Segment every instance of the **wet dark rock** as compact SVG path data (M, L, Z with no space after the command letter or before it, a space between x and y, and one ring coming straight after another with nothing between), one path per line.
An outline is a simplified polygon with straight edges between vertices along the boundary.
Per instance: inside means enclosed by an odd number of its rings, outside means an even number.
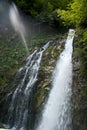
M3 128L3 125L4 124L0 123L0 128Z
M82 75L80 69L81 69L81 65L79 59L78 59L74 57L73 58L73 65L74 63L73 70L73 130L86 130L87 128L87 98L85 96L84 88L85 80Z

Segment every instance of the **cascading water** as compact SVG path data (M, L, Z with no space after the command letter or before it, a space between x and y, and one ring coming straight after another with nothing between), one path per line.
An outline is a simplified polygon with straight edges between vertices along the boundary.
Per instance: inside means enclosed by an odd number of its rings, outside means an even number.
M22 22L21 21L19 13L17 8L15 4L13 3L11 7L10 6L9 14L10 20L12 24L12 26L13 26L15 31L18 32L22 39L22 40L28 54L28 48L25 38L25 29Z
M16 89L13 94L11 103L10 107L8 111L8 124L9 128L12 128L12 130L26 130L26 128L29 122L29 118L31 111L31 104L33 96L32 91L34 88L35 83L37 80L38 71L39 69L42 56L43 52L46 50L50 43L49 41L47 44L43 46L39 52L36 50L27 58L27 62L25 66L22 69L21 67L17 73L16 78L20 81L19 84L18 84ZM20 79L20 78L22 74L22 79Z
M72 53L73 49L72 45L75 31L71 29L69 31L68 37L66 42L64 51L60 54L60 56L57 62L57 64L53 74L53 78L52 87L53 85L51 92L50 92L47 104L46 104L42 114L42 119L39 124L39 126L35 129L38 130L71 130L71 121L72 123L71 114L71 104L70 100L72 92L71 86L72 84Z

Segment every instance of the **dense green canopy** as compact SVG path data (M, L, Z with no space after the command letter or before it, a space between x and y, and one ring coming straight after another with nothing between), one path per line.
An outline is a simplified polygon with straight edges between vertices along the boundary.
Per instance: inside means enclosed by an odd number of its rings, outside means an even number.
M14 0L17 5L25 12L35 17L39 18L40 21L45 22L45 21L47 22L54 21L56 18L56 20L58 19L57 16L57 10L58 8L62 9L66 9L67 5L71 0L61 0L63 1L59 0L28 0L30 1L26 0Z

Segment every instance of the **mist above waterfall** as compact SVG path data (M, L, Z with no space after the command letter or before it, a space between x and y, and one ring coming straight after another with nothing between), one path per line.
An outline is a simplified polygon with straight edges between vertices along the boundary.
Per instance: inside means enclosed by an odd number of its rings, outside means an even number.
M20 17L18 10L15 4L13 3L11 7L10 6L9 16L12 24L16 32L17 31L21 37L23 41L23 43L26 49L26 50L28 54L28 48L25 37L25 29Z
M25 14L26 13L24 13L19 9L17 7L14 3L3 0L0 0L0 38L4 38L4 42L12 44L17 43L23 43L22 47L26 45L23 45L27 43L26 48L33 45L30 44L32 44L31 42L32 38L38 36L39 34L48 33L46 34L50 33L48 34L56 33L55 29L49 26L47 25L49 24L44 23L40 23L38 22L30 16Z

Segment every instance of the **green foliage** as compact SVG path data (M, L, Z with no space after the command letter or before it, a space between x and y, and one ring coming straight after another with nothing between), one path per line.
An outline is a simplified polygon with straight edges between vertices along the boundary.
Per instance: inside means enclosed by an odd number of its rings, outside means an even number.
M71 25L78 26L83 23L84 23L87 17L87 4L86 0L79 0L81 1L77 0L73 0L73 2L69 4L68 3L67 10L62 10L58 9L57 12L59 17L60 15L60 17L64 22L65 25Z
M57 21L58 20L57 15L57 11L55 10L59 9L57 8L64 9L68 6L66 5L72 0L61 0L63 1L59 0L28 0L30 1L26 0L19 0L21 1L17 0L14 0L17 5L25 12L33 16L34 17L35 17L41 21L42 22L54 23L52 22L55 20Z
M23 64L23 58L26 54L26 53L25 49L21 43L14 43L16 44L12 43L8 43L8 42L6 43L4 39L6 38L2 39L1 38L0 49L0 82L1 88L3 88L0 93L4 93L2 92L7 93L5 92L9 91L10 85L12 84L10 84L12 80L13 76L16 72L21 64Z
M67 10L61 10L59 9L57 10L58 16L61 17L59 18L63 20L65 26L66 25L71 26L73 25L77 28L77 32L79 36L78 39L78 44L77 49L78 47L77 51L78 50L77 54L78 54L82 64L82 65L81 69L83 74L84 72L86 77L87 76L86 72L87 74L87 1L85 0L72 0L74 1L67 6Z
M83 32L82 33L82 37L80 41L81 42L87 42L87 28L79 31Z
M81 37L79 45L80 50L81 49L80 53L80 57L82 65L82 66L81 70L84 75L84 77L86 77L87 79L87 28L85 29L81 29L82 34Z
M50 1L56 9L60 8L61 9L66 9L67 5L73 0L50 0Z

